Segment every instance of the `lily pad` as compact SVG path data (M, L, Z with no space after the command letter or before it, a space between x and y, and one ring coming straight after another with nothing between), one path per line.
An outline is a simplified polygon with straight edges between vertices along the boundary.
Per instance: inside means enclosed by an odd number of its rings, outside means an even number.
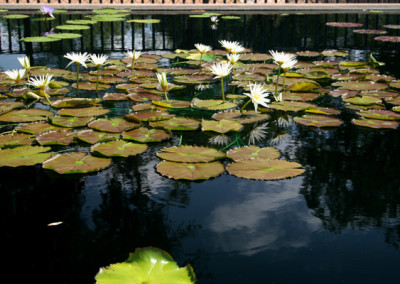
M65 146L70 144L74 141L75 133L67 130L58 130L56 131L51 131L43 133L37 136L36 139L39 144L43 146L57 145L61 145Z
M17 108L24 106L24 104L23 102L5 101L0 101L0 115L11 111Z
M313 108L318 107L314 104L304 102L292 101L283 101L281 102L274 102L269 105L271 109L273 109L285 111L289 111L294 112L303 111L309 108Z
M320 88L320 85L318 83L308 82L294 82L289 88L290 91L295 92L306 92L315 91ZM326 79L325 76L324 79Z
M21 14L10 14L12 15L8 15L2 16L6 19L22 19L29 18L29 15Z
M400 36L378 36L380 37L375 37L374 40L384 42L389 42L396 43L400 42Z
M158 23L162 20L158 19L131 19L133 20L128 20L125 22L130 23L132 22L135 23L152 24Z
M127 94L123 93L105 93L102 99L105 101L123 101L128 100Z
M153 121L149 123L151 127L162 128L169 130L178 130L185 131L196 130L200 127L200 123L198 120L190 118L180 117L174 117L172 118L167 120L157 121Z
M308 126L319 127L323 128L324 127L335 127L339 126L344 123L343 122L343 121L337 118L329 117L330 116L310 115L304 115L301 117L295 117L293 120L297 123Z
M281 155L280 151L277 149L273 147L267 147L261 148L257 146L243 146L245 147L236 148L229 150L226 154L227 157L235 161L235 162L243 160L260 159L278 159Z
M96 89L96 83L90 82L80 82L79 85L79 89L82 90L91 91L95 91ZM100 90L105 90L111 88L111 85L102 83L99 83L97 87L99 91ZM77 88L77 87L76 83L74 83L70 86L75 89Z
M322 107L317 107L315 108L309 108L304 111L307 113L317 114L328 115L338 115L340 112L340 110L332 108Z
M42 163L52 155L52 153L44 153L51 149L50 147L34 146L21 146L16 148L6 149L0 149L0 167L6 166L9 167L30 166Z
M191 106L196 109L207 110L225 110L232 109L238 106L237 105L237 104L230 102L224 102L221 100L202 100L195 98L191 101Z
M96 130L101 131L107 132L120 133L124 131L126 131L140 127L138 123L131 122L126 120L126 119L119 117L116 118L106 119L107 118L99 119L98 119L89 123L88 126L89 127Z
M196 163L206 163L214 161L225 158L225 153L217 150L213 148L198 146L172 146L174 147L160 149L163 152L157 153L157 156L162 159L175 162Z
M192 180L190 181L199 180L205 180L221 175L225 170L224 165L218 161L214 162L206 163L182 163L167 161L163 161L156 166L157 172L166 177L178 180Z
M59 108L68 108L83 107L87 107L97 105L97 101L95 99L89 98L66 98L62 99L52 102L52 107Z
M225 119L219 120L205 120L203 119L201 123L202 127L202 131L211 131L219 133L226 133L232 131L240 131L243 127L243 125L237 121L231 120L223 120Z
M35 139L35 136L34 136L30 134L26 134L16 133L18 134L14 134L0 135L0 148L9 147L14 146L31 145Z
M87 108L67 108L58 110L58 114L62 116L66 116L85 117L89 117L100 116L108 113L110 110L102 108L96 107L89 107Z
M21 110L13 110L2 115L0 115L0 121L5 122L25 122L42 121L54 115L54 113L50 111L42 109L25 109Z
M76 136L79 140L83 141L89 144L96 144L96 143L109 141L116 140L120 138L120 133L111 133L107 132L95 131L91 129L86 129L88 130L84 130L77 132Z
M50 119L51 123L57 126L59 126L69 128L74 128L83 127L87 125L87 124L95 118L91 117L75 117L59 116L55 116Z
M56 34L51 34L46 37L48 37L58 39L73 39L82 37L82 35L81 34L73 33L54 33Z
M357 30L353 30L354 33L361 34L374 35L378 35L387 34L387 31L383 30L367 29L359 29Z
M140 122L143 121L157 121L170 119L174 117L174 115L170 114L167 112L155 110L149 110L145 111L141 111L134 113L128 114L125 116L127 120Z
M42 166L45 170L46 169L52 170L60 174L71 174L86 173L98 171L108 167L111 163L111 159L105 158L100 158L89 155L83 152L73 152L75 153L58 154L51 158L45 161Z
M59 25L55 27L56 29L65 30L85 30L90 29L90 26L82 25Z
M250 160L244 160L232 163L227 165L226 169L230 174L241 178L261 180L276 180L289 178L297 176L303 174L305 170L301 168L303 166L299 163L282 160L266 159L254 159Z
M270 118L270 116L271 115L258 112L256 114L256 112L252 110L246 111L241 112L240 110L232 110L234 111L221 112L213 114L212 118L218 120L234 120L240 122L241 124L245 124L250 123L266 120Z
M141 102L152 101L161 100L163 99L162 96L161 96L157 94L141 92L137 92L139 93L132 93L128 94L128 98L136 102Z
M336 27L341 27L350 28L361 27L364 25L360 23L346 22L327 22L326 24L327 26Z
M164 140L169 139L172 135L161 129L150 129L143 127L141 127L136 129L129 131L123 133L122 136L124 140L134 141L143 143L156 142L160 142Z
M380 98L369 96L355 96L357 97L345 98L344 97L343 101L349 103L359 105L370 105L382 103L382 101Z
M106 268L102 268L99 273L95 276L96 284L100 284L135 283L161 283L190 284L194 284L195 280L195 276L192 268L190 265L180 268L170 255L166 252L160 249L152 247L147 247L145 248L137 248L134 253L131 253L125 262L113 264Z
M369 110L360 110L357 114L363 117L371 119L394 120L399 120L400 118L400 114L394 112L389 110L373 110L367 109Z
M53 125L52 125L47 122L43 121L38 121L40 122L35 122L23 125L18 127L16 131L20 132L37 135L49 131L62 129L63 128Z
M123 157L134 156L145 152L149 147L145 144L141 144L128 142L123 140L118 140L102 143L97 144L91 147L91 153L98 153L104 156L111 157Z
M394 121L383 120L371 119L352 119L351 122L356 125L359 126L376 129L395 129L398 127L399 123L400 122Z
M191 102L187 101L177 100L160 100L156 101L152 101L154 105L166 108L179 109L183 108L187 108L191 106Z

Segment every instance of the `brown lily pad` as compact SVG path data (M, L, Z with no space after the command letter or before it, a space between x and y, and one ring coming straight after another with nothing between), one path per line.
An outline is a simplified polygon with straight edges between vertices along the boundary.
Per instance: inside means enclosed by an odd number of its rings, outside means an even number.
M27 145L31 145L35 139L35 136L34 136L30 134L24 134L18 133L16 134L12 134L0 135L0 148Z
M221 112L213 114L212 118L218 120L232 120L240 122L241 124L245 124L250 123L266 120L270 118L270 116L271 115L258 112L257 113L253 110L245 111L241 112L240 110L232 110L234 111Z
M171 138L171 134L170 134L165 131L161 129L149 129L144 127L140 127L140 128L125 132L122 135L123 139L126 140L144 143L155 142L160 142L167 139Z
M167 120L157 121L152 121L149 123L151 127L159 128L163 128L169 130L178 130L185 131L196 130L200 127L200 123L198 120L190 118L180 117L174 117L172 118Z
M389 110L373 110L369 109L367 110L360 110L357 114L363 117L371 119L394 120L399 120L400 118L400 114L394 112Z
M149 147L145 144L141 144L128 142L123 140L118 140L102 143L97 144L91 147L91 153L98 153L104 156L111 157L125 157L134 156L145 152Z
M61 145L65 146L70 144L74 141L75 133L67 130L58 130L56 131L51 131L43 133L37 136L36 139L39 144L43 146L57 145Z
M297 123L308 126L319 127L323 128L324 127L335 127L339 126L344 123L343 122L343 121L337 118L329 117L330 116L310 115L304 115L301 117L295 117L293 120Z
M157 172L166 177L178 180L188 180L192 181L197 180L206 180L211 178L216 177L221 174L225 171L224 165L218 161L214 162L206 163L182 163L167 161L163 161L156 166Z
M236 148L229 150L226 154L227 157L235 161L235 162L243 160L260 159L278 159L281 155L280 151L277 149L273 147L267 147L261 148L257 146L243 146L245 147Z
M120 133L113 133L107 132L95 131L91 129L88 129L80 131L76 134L76 137L80 140L89 144L96 144L96 143L109 141L116 140L120 138Z
M89 107L87 108L67 108L58 110L58 114L61 116L65 116L84 117L91 117L100 116L108 113L110 110L102 108L96 107Z
M155 110L144 110L146 111L141 111L125 115L126 119L130 121L138 121L136 122L146 121L150 122L154 121L167 120L172 118L176 115L171 114L167 112Z
M400 122L394 121L383 120L371 119L352 119L351 122L356 125L359 126L376 129L395 129L398 127L399 123Z
M157 156L162 159L175 162L196 163L206 163L214 161L225 158L225 153L217 150L213 148L198 146L172 146L174 147L160 149L163 152L157 153Z
M232 131L240 131L243 127L243 126L240 122L233 120L223 120L225 119L219 120L205 120L203 119L201 123L202 127L202 131L211 131L219 133L226 133Z
M54 115L54 113L50 111L42 109L25 109L21 110L13 110L4 114L0 115L0 121L5 122L25 122L42 121Z
M77 128L86 126L89 122L93 120L95 118L89 117L76 117L60 116L51 117L50 122L54 125L69 128Z
M9 167L30 166L42 163L44 161L50 157L53 153L45 153L51 149L50 147L34 146L21 146L16 148L4 149L0 149L0 167L4 166Z
M128 121L126 119L119 117L115 118L108 119L106 118L98 119L89 123L88 126L89 127L96 130L100 131L116 133L120 133L124 131L126 131L137 128L141 125L140 124Z

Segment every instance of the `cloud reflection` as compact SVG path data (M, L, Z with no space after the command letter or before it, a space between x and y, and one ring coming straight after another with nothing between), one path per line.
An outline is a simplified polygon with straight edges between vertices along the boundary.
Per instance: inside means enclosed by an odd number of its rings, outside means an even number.
M265 250L276 250L283 247L290 247L297 248L307 246L309 242L309 237L311 233L317 230L321 227L320 219L313 217L307 208L303 198L298 192L299 185L301 182L301 178L294 178L294 179L272 184L268 182L259 182L255 183L249 188L244 186L245 182L239 182L235 190L244 191L239 194L239 198L233 200L214 209L210 214L208 218L208 229L216 234L214 243L217 250L221 250L227 252L235 252L249 256Z

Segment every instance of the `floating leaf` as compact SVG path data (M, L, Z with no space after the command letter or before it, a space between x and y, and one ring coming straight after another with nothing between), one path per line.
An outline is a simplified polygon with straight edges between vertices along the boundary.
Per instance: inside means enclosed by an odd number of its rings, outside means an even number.
M126 140L134 141L143 143L156 142L160 142L164 140L168 139L172 136L171 135L165 131L161 129L149 129L144 127L140 127L140 128L125 132L122 135L123 139Z
M53 130L56 130L63 129L59 127L54 125L49 124L48 122L40 121L41 122L36 122L23 125L17 128L18 132L20 132L37 135L39 134Z
M354 33L361 34L375 35L382 34L387 34L387 31L383 30L366 29L359 29L357 30L353 30Z
M72 174L93 172L101 170L108 167L111 163L111 159L105 158L100 158L89 155L83 152L73 152L75 153L58 154L44 162L42 168L52 170L60 174Z
M314 104L304 102L292 101L283 101L281 102L274 102L269 105L271 109L273 109L285 111L289 111L296 112L305 110L308 108L313 108L318 107Z
M162 20L158 19L134 19L126 21L127 23L131 23L131 22L135 23L152 24L158 23Z
M56 29L65 30L85 30L90 29L90 26L82 25L59 25L55 27Z
M322 55L318 52L314 51L300 51L296 52L296 55L302 57L316 57Z
M394 121L381 120L371 119L352 119L351 122L356 125L359 126L376 129L395 129L398 127L399 123L400 122Z
M335 86L340 86L340 89L353 90L359 90L357 91L366 90L382 90L387 88L389 86L385 83L376 83L372 81L349 81L347 82L337 82L336 81Z
M0 115L12 111L14 109L24 106L24 103L22 102L4 101L0 101Z
M154 101L163 99L160 95L151 93L139 92L141 93L132 93L128 94L128 98L136 102Z
M123 101L128 99L127 95L124 93L105 93L102 99L105 101Z
M97 144L91 147L91 153L98 153L104 156L111 157L123 157L134 156L142 153L146 151L148 147L146 144L142 144L127 142L123 140L118 140L102 143Z
M50 120L52 124L63 127L72 128L84 127L85 126L91 121L95 118L89 117L75 117L59 116L55 116L50 119Z
M229 173L233 175L241 178L261 180L276 180L288 178L297 176L302 174L305 170L300 168L301 164L295 162L291 162L283 160L265 159L255 159L251 160L244 160L229 164L228 164L226 168Z
M243 146L245 147L236 148L229 150L226 154L227 157L235 161L236 162L241 160L258 159L278 159L281 155L279 150L273 147L267 147L261 148L257 146Z
M257 112L251 110L249 111L245 111L241 112L240 110L233 110L235 111L221 112L213 114L212 118L218 120L234 120L239 122L242 124L251 123L259 121L266 120L270 118L270 115Z
M382 100L379 98L374 97L370 96L358 96L356 97L346 98L342 100L345 102L358 105L370 105L382 103Z
M99 131L110 132L118 133L129 130L139 127L139 124L128 121L126 119L119 117L115 118L109 119L98 119L89 123L88 127L95 129Z
M384 28L391 29L400 29L400 25L390 24L388 25L383 25Z
M230 102L224 102L221 100L202 100L195 98L191 101L191 105L193 108L205 110L226 110L231 109L236 107L238 106L234 103Z
M369 109L367 110L360 110L357 114L363 117L373 119L392 120L399 120L400 118L400 114L398 114L392 111L388 110L373 110Z
M0 121L7 122L29 122L45 120L49 117L53 116L55 114L52 112L47 110L41 109L24 109L22 110L13 110L0 116Z
M360 23L346 22L327 22L326 24L327 26L338 27L344 27L348 28L361 27L364 25Z
M5 135L0 135L0 148L8 147L12 146L31 145L35 139L35 136L34 136L30 134L9 134Z
M82 37L82 35L81 34L73 33L54 33L56 34L51 34L46 37L58 39L73 39Z
M147 111L141 111L134 113L129 114L125 116L125 118L131 121L138 121L136 122L145 121L153 121L166 120L174 117L174 115L170 114L167 112L155 110L149 110Z
M113 264L106 268L102 268L99 273L95 276L96 284L121 284L130 282L133 283L161 283L190 284L194 284L195 280L195 276L192 268L190 265L180 268L168 253L160 249L152 247L148 247L144 248L137 248L134 253L130 253L129 257L125 262Z
M150 126L153 127L160 127L169 130L179 130L184 131L188 130L188 131L192 130L196 130L200 127L200 123L198 120L190 118L180 117L173 117L173 118L166 120L158 121L154 121L150 122Z
M112 133L96 131L89 129L88 130L84 130L80 131L76 134L76 137L80 140L90 144L94 144L100 142L104 142L109 141L116 140L120 138L120 133Z
M199 180L206 180L217 176L221 174L225 171L224 165L218 161L209 163L182 163L167 161L163 161L156 166L157 172L166 177L179 180L192 180L190 181Z
M211 131L219 133L226 133L232 131L240 131L243 127L243 125L237 121L231 120L223 120L225 119L219 120L205 120L203 119L201 123L202 127L202 131Z
M295 117L293 120L298 123L303 125L317 127L335 127L340 126L343 122L343 121L337 118L329 117L330 116L310 115L304 115L301 117Z
M85 25L94 24L98 22L96 21L90 20L78 19L76 20L68 20L67 19L66 24L77 25Z
M75 133L67 130L59 130L55 131L51 131L44 133L41 134L36 137L36 139L39 144L43 146L58 145L64 145L64 146L68 145L72 143L75 136Z
M318 83L308 82L294 82L289 88L290 91L297 92L307 92L314 91L320 88L319 84Z
M187 108L191 106L191 102L187 101L177 100L164 100L160 101L153 101L153 104L157 106L168 108L177 109L183 108Z
M16 148L6 149L0 149L0 167L6 166L9 167L30 166L41 163L50 157L53 153L44 153L51 149L50 147L34 146L21 146Z
M96 83L90 82L80 82L79 85L79 89L82 90L91 91L95 91L96 89ZM108 84L99 83L97 87L99 91L100 90L105 90L112 87ZM71 87L76 89L77 87L76 83L73 83L71 86Z
M2 16L6 19L22 19L29 18L29 15L19 14L11 14L13 15L8 15Z
M400 36L378 36L380 37L375 37L374 40L384 42L391 42L396 43L400 42Z
M68 116L85 117L89 117L100 116L110 112L110 110L97 107L89 107L87 108L70 108L62 109L58 110L58 114L62 116Z
M52 102L52 107L59 108L68 108L83 107L87 107L92 106L97 104L97 102L95 99L87 98L65 98L63 99L62 99Z
M348 52L344 51L332 50L324 50L324 51L320 53L324 56L329 56L344 57L348 55Z
M225 153L217 150L213 148L204 147L200 146L172 146L174 147L160 149L163 152L157 153L157 156L162 159L175 162L198 163L206 163L225 158Z
M326 115L338 115L340 112L340 110L331 108L323 107L316 107L314 108L309 108L304 111L307 113L319 114Z

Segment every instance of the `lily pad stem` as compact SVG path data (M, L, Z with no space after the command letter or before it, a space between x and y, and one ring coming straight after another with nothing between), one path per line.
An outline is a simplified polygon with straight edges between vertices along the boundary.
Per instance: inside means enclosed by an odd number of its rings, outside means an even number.
M169 100L167 94L167 90L164 90L164 95L166 100L168 101Z
M240 112L242 113L244 109L251 101L250 97L249 100L241 107Z
M281 71L281 65L279 65L278 73L276 83L274 95L275 101L277 97L277 92L279 80Z

